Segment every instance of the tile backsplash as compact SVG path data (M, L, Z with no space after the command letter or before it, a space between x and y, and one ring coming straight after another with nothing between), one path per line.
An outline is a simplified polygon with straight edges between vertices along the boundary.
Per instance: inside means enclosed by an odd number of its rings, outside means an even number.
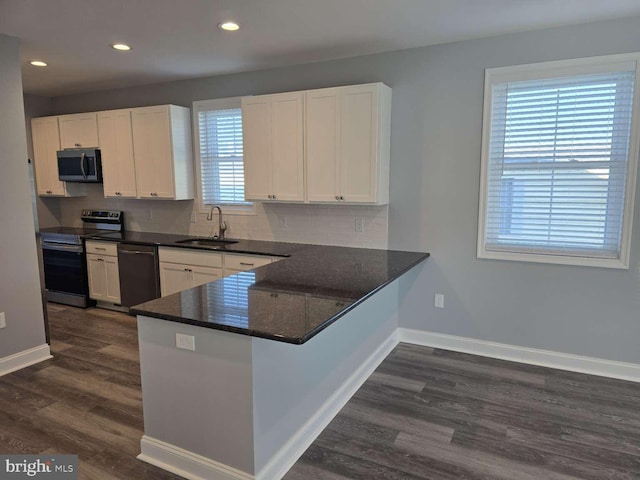
M241 215L223 211L229 227L227 236L233 238L294 242L373 248L388 248L388 206L307 205L301 204L266 204L256 203L254 215ZM86 197L60 199L61 224L71 226L81 226L80 213L83 208L121 210L125 212L125 228L134 231L163 232L199 236L211 236L217 232L217 214L212 221L206 221L207 213L201 213L198 201L172 201L104 198L101 185L88 185ZM363 223L362 232L356 231L356 223L361 219Z

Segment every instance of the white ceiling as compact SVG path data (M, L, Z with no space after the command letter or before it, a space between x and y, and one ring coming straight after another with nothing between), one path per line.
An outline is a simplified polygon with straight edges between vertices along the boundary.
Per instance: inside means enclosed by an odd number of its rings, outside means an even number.
M496 35L498 34L636 15L640 15L640 0L0 0L0 32L21 38L24 88L27 93L55 96L193 77L221 74L339 58ZM217 23L231 18L241 24L241 31L230 33L216 29ZM110 43L124 42L134 46L131 52L121 53L109 48ZM27 61L36 58L46 60L50 66L44 69L30 66Z

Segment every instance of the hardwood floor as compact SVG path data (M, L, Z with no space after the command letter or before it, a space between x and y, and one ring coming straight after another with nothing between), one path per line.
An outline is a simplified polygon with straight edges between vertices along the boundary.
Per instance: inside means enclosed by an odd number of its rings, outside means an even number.
M632 383L402 344L393 351L284 478L288 480L403 479L532 480L623 480L640 479L640 385ZM53 359L0 378L0 453L78 453L81 479L94 480L132 479L173 480L181 478L136 460L143 428L135 317L98 309L83 310L51 304L49 308Z
M101 309L81 309L49 304L49 317L53 359L4 376L0 378L0 452L12 454L65 453L79 455L79 478L86 480L143 479L154 480L176 480L181 478L135 459L140 452L140 439L143 434L143 424L136 321L134 317Z
M498 479L503 480L640 479L640 384L531 366L409 345L401 344L395 349L318 438L286 476L285 480L404 479Z

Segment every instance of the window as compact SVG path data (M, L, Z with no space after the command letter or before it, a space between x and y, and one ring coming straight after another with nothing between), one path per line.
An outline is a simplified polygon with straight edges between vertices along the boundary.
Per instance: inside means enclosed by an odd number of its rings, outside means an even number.
M512 67L490 69L486 70L478 257L621 268L628 268L630 240L638 157L638 95L635 89L640 53Z
M196 154L198 166L199 192L202 206L216 204L240 207L240 210L252 210L251 203L244 200L244 180L242 118L239 98L228 99L212 100L194 102L193 109L194 115Z

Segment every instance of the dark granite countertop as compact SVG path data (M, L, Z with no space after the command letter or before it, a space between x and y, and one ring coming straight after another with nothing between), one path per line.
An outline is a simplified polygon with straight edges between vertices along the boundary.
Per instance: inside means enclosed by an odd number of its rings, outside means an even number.
M248 253L291 257L247 272L242 272L220 280L135 306L130 313L296 344L303 344L377 291L429 257L428 253L411 252L241 240L236 244L217 250L234 253ZM184 243L175 245L175 240L186 237L134 232L127 232L123 241L185 247Z
M287 257L297 250L306 246L302 244L236 239L232 239L238 243L215 247L200 246L177 242L190 238L203 238L183 235L164 233L129 231L123 231L97 235L89 238L95 240L130 243L144 245L152 245L194 249L223 252Z

